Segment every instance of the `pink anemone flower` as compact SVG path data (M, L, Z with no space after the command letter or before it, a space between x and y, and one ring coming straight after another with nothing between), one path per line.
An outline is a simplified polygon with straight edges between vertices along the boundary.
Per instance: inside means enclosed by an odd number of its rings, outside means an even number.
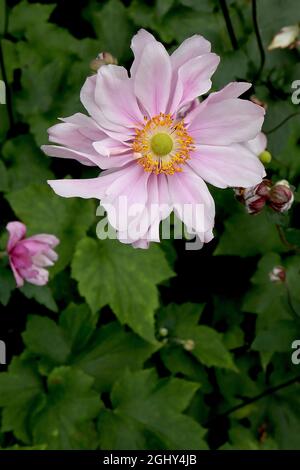
M7 245L7 252L10 264L12 270L18 287L23 287L24 281L41 286L47 284L49 275L48 271L45 268L53 265L58 257L57 253L52 249L58 245L59 241L54 235L46 234L40 234L25 238L26 234L26 227L22 222L15 221L7 224L7 229L9 233L9 239Z
M231 187L248 187L258 184L265 175L264 166L245 143L256 138L262 127L265 112L262 107L238 97L251 87L250 83L231 82L221 90L213 93L201 102L197 99L211 88L211 77L219 63L219 57L211 51L211 45L205 38L195 35L186 40L170 55L161 43L145 30L141 30L133 37L131 45L134 55L134 60L129 75L123 67L115 65L103 65L97 74L88 78L81 91L81 100L90 116L78 113L49 129L49 140L55 144L41 147L48 156L74 159L85 165L93 165L103 170L98 177L90 179L70 179L49 181L50 185L59 196L67 197L98 198L107 212L108 220L117 232L119 240L137 247L147 248L151 241L160 241L160 222L169 216L172 211L181 219L189 232L197 234L204 243L213 239L215 205L206 183L222 188ZM126 199L127 211L120 207L121 198Z

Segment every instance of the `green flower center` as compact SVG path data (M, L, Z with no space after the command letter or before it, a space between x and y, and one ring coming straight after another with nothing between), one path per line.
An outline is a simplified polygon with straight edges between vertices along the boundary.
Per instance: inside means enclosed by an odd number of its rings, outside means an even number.
M160 156L164 156L168 154L172 151L173 147L173 141L171 137L168 134L164 133L158 133L152 137L150 145L151 145L151 149L156 155Z

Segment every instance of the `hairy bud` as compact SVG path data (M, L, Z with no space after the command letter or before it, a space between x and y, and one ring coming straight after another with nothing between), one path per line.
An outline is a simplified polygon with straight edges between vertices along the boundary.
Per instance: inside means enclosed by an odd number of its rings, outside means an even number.
M114 64L112 65L117 65L117 60L113 55L108 52L102 52L95 58L97 59L92 60L90 64L90 68L95 72L97 72L99 68L103 66L103 65Z
M293 203L294 199L294 195L292 190L287 180L281 180L274 185L271 189L270 194L270 199L269 203L272 208L277 212L287 212L291 207Z
M282 266L275 266L269 274L269 278L271 282L281 282L281 283L285 282L286 276L286 272L284 267Z
M262 211L268 199L271 186L271 181L264 179L261 183L253 187L247 188L239 188L234 191L238 200L245 205L246 209L249 214L257 214Z

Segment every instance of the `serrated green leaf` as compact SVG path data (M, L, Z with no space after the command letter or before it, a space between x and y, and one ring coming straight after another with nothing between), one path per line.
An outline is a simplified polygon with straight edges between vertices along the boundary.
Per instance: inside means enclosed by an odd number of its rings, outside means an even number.
M35 315L33 315L28 318L26 329L22 336L25 344L30 351L40 357L44 357L56 364L62 364L66 363L68 357L71 349L70 344L63 331L54 321L47 317L42 317Z
M40 304L46 306L50 310L54 312L58 312L58 308L50 288L47 286L37 286L29 283L25 283L23 287L20 288L20 290L26 297L30 299L34 299Z
M94 432L92 421L98 414L102 406L98 394L91 390L93 379L82 372L68 367L60 367L53 370L48 379L47 385L48 391L45 403L43 407L33 414L32 418L33 438L35 444L42 444L46 442L48 450L57 450L90 449L95 448L97 444L95 430Z
M85 297L93 312L108 304L116 315L122 324L127 324L136 332L150 342L155 342L154 331L154 312L158 305L158 293L156 285L160 282L172 276L173 272L169 267L162 252L159 247L155 246L146 251L136 250L117 241L108 240L102 241L85 238L77 246L72 265L72 275L78 282L79 292Z
M185 304L181 305L172 304L160 310L158 317L158 327L167 329L168 334L168 338L171 345L177 343L179 347L184 348L187 341L192 343L192 346L188 349L192 355L196 357L201 363L209 367L213 366L227 368L237 370L231 355L223 343L221 334L212 328L205 325L198 325L199 319L204 306L195 304Z
M19 358L15 358L9 367L9 372L2 372L0 375L0 407L4 408L2 414L2 430L6 432L12 430L17 438L26 443L30 443L31 437L29 424L32 411L40 406L43 400L43 389L41 381L36 371L31 364L23 361Z
M225 228L224 232L221 236L220 241L214 253L216 255L232 255L244 257L253 256L267 252L273 251L284 252L284 247L280 240L276 227L271 222L268 218L266 212L256 215L252 215L248 214L241 209L239 212L231 216L225 223Z
M100 436L100 446L104 449L116 449L120 450L127 449L134 450L138 448L173 449L206 449L203 439L205 431L198 423L183 413L199 385L179 379L158 380L154 370L148 370L132 373L127 371L114 386L111 397L113 410L103 412L100 416L98 425ZM126 428L131 432L124 432Z

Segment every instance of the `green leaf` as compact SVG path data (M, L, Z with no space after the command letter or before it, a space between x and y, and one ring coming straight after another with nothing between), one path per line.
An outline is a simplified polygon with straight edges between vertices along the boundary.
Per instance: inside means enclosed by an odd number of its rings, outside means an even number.
M13 8L10 15L9 28L9 33L17 37L21 37L25 34L32 29L36 27L36 24L40 24L46 22L54 8L54 5L29 4L27 0L23 0Z
M248 291L244 299L242 310L249 312L259 314L264 314L270 317L270 321L274 323L274 320L288 318L283 307L283 299L286 293L284 283L273 283L270 279L270 273L274 267L282 265L282 262L280 256L274 253L267 253L259 261L256 272L251 279L253 287Z
M125 7L120 0L109 0L103 7L101 10L97 10L93 9L90 16L96 34L101 44L101 49L108 51L119 59L128 58L128 54L131 37L134 32L134 28L128 18L128 15Z
M272 253L268 253L259 260L257 271L251 279L252 287L246 294L243 305L243 310L257 314L258 316L256 323L256 336L252 344L252 349L260 352L262 363L265 368L270 361L275 352L287 352L294 337L295 333L295 320L291 317L295 313L291 310L291 306L297 306L297 298L294 298L295 293L297 295L300 278L299 271L299 257L294 257L289 260L289 264L286 271L286 282L272 282L270 279L270 273L274 267L284 265L279 255ZM288 283L290 284L289 288L290 294L288 294L287 287Z
M9 193L6 197L19 219L23 221L27 226L30 235L41 233L47 233L56 235L60 239L60 243L56 249L59 255L59 260L51 270L52 273L56 273L65 268L73 256L74 249L76 244L84 235L93 222L94 218L94 206L93 201L84 201L80 199L68 199L57 197L47 185L31 184L20 190Z
M269 353L270 355L276 352L288 352L295 337L295 326L293 322L288 320L283 320L277 322L268 329L264 330L258 332L253 343L252 342L251 348L256 351Z
M9 367L9 372L2 372L0 375L0 407L4 408L2 414L2 430L6 432L13 431L17 438L26 443L30 443L31 438L29 428L30 417L33 410L38 408L41 404L43 391L42 384L35 370L30 363L23 361L19 358L14 358Z
M87 344L95 330L98 317L97 315L93 315L89 307L85 304L77 305L72 303L61 313L59 320L59 324L71 344L72 354L76 353L83 349Z
M198 324L204 305L190 304L177 305L171 304L160 310L158 316L158 325L159 329L164 328L167 330L170 344L178 344L179 347L184 347L187 341L192 342L192 346L189 350L191 354L197 358L201 363L209 367L213 366L237 370L231 355L225 346L222 339L222 335L212 328L207 326Z
M6 142L3 147L2 152L7 165L8 185L10 191L18 190L28 185L33 181L36 183L41 183L53 178L54 177L53 173L49 170L50 159L47 159L37 147L31 136L20 136Z
M7 191L9 186L8 179L8 173L6 168L2 160L0 160L0 191L3 192Z
M9 267L0 265L0 303L5 306L7 305L10 299L12 292L16 287L16 283L12 273Z
M47 443L47 449L54 450L91 449L96 447L96 436L93 426L92 421L98 414L101 408L101 403L98 393L91 390L93 379L82 372L68 367L60 367L53 370L48 379L47 385L48 389L46 400L43 407L38 410L32 417L33 439L35 444L40 444Z
M158 349L158 345L149 344L133 333L124 331L118 323L114 322L96 329L97 315L93 315L86 304L79 305L71 304L61 313L58 324L46 317L30 316L28 320L26 329L22 336L28 351L39 359L39 371L47 376L54 366L63 365L71 365L82 370L95 379L94 386L98 391L108 391L126 367L132 371L141 368L146 360Z
M144 362L157 350L157 345L149 344L133 333L125 332L117 322L113 322L97 330L89 342L81 353L73 359L73 363L78 367L82 368L86 373L94 377L95 381L95 388L100 391L108 391L125 369L136 370L142 367Z
M47 286L37 286L29 283L25 283L23 287L20 288L20 291L29 299L34 299L40 304L46 306L50 310L54 312L58 312L58 308L50 288Z
M191 418L183 414L198 387L196 384L175 378L164 380L158 380L154 370L149 369L143 371L131 373L127 370L114 386L111 396L113 411L106 410L101 413L99 419L100 447L106 449L118 450L153 449L205 449L206 445L203 440L205 430Z
M158 293L156 285L166 279L171 277L173 273L169 267L162 252L158 246L153 246L148 251L134 249L117 241L108 240L102 241L85 238L77 246L72 265L72 275L78 282L79 291L87 301L93 311L97 310L108 304L116 315L122 324L127 324L136 332L150 342L155 342L154 331L154 312L158 305Z
M282 252L284 248L281 242L275 226L271 222L267 216L266 212L256 215L249 215L241 209L239 212L231 216L225 223L225 229L221 237L218 245L214 253L216 255L232 255L244 257L253 256L267 252L274 251Z
M29 316L26 329L22 336L25 344L30 351L40 357L44 357L56 364L63 364L66 362L71 350L70 345L62 330L54 321L47 317L42 317L34 315L35 316Z

